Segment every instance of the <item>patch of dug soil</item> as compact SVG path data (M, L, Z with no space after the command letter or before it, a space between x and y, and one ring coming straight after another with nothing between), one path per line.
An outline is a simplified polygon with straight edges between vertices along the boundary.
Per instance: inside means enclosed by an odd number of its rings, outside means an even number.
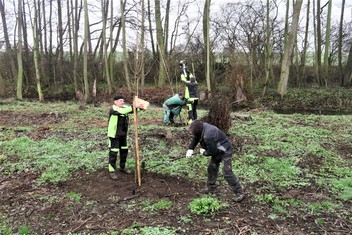
M231 194L225 185L220 186L219 193L215 196L229 205L218 215L205 217L192 215L188 208L189 203L198 196L199 186L192 182L182 177L158 174L150 172L144 172L141 188L136 186L134 174L127 175L119 172L117 181L111 180L106 169L101 169L95 172L90 173L83 171L77 172L71 180L56 186L51 185L37 186L36 181L37 176L33 174L18 174L11 176L0 175L0 214L9 214L9 223L14 229L26 225L38 234L60 234L77 233L100 234L115 231L121 231L126 228L152 226L172 227L177 229L177 234L250 234L254 232L260 234L304 234L312 232L323 232L310 216L302 216L298 214L294 217L273 220L268 218L271 212L268 208L262 207L257 204L250 194L240 203L234 203L231 199ZM156 210L152 205L163 199L171 201L173 205L171 209L164 209ZM331 226L332 231L340 231L343 235L349 225L344 223L339 225ZM304 191L296 191L284 196L288 198L307 195L308 189ZM331 218L331 215L320 215L330 224L339 218ZM256 192L255 186L246 188L246 192ZM186 222L185 218L191 219L191 222Z

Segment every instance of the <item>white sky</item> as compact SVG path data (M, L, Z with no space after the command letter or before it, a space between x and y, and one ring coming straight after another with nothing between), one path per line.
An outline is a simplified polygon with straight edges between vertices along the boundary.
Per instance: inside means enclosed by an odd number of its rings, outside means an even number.
M172 10L170 15L171 19L170 23L174 22L173 18L172 18L177 11L177 7L180 5L179 2L183 3L187 1L192 3L187 13L189 18L195 18L200 17L199 13L203 11L204 0L171 0ZM5 8L7 12L7 24L10 36L10 41L12 45L16 39L16 35L15 26L16 16L13 7L17 5L17 0L6 0L5 3ZM99 0L88 0L89 4L89 14L90 24L95 23L100 21L101 16L100 7L101 5ZM339 23L341 11L340 7L342 3L342 0L333 0L332 19L333 24ZM212 0L211 15L212 15L218 11L219 5L228 2L232 2L232 3L240 1L243 2L247 2L247 0L236 0L231 1L221 0ZM351 23L352 21L352 0L346 0L345 13L344 17L345 21ZM285 11L286 0L277 0L279 6L282 17L284 17ZM120 11L119 10L120 1L113 0L114 2L114 12L116 16L119 16ZM301 18L305 17L305 10L308 0L304 0L302 5ZM133 42L135 37L136 37L136 33L130 30L129 35L129 40ZM3 29L2 25L1 23L0 34L0 41L4 40ZM91 31L94 32L94 30L101 30L101 26L99 24L91 28ZM321 6L326 4L327 0L321 0ZM29 41L30 43L32 36L28 31ZM98 37L99 33L92 34L93 37ZM198 27L201 31L202 24L201 21ZM66 6L63 6L63 11L66 11ZM327 12L327 7L325 7L323 11ZM267 0L261 0L265 4ZM53 16L53 19L56 20L56 16ZM30 29L30 25L28 24L27 28ZM29 21L29 17L27 15L27 21ZM174 27L170 26L170 31ZM84 21L82 19L81 23L82 25ZM66 4L65 1L61 1ZM305 22L302 19L301 22ZM54 37L55 40L58 37ZM290 2L292 5L292 0ZM311 0L312 5L313 0ZM83 26L80 27L83 29ZM27 2L32 0L28 0ZM48 16L48 9L47 14ZM128 1L130 3L132 2ZM155 2L151 1L153 3Z

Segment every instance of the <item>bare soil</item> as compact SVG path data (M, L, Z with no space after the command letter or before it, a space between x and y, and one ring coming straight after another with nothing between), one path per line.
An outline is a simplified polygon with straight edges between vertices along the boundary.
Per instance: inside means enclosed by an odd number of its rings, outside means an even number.
M245 185L246 198L240 203L233 203L231 194L225 185L221 185L217 195L221 201L227 202L229 206L219 214L206 217L196 216L190 213L188 205L192 200L199 196L199 190L205 185L194 183L183 177L158 174L150 171L143 171L142 186L137 186L134 174L127 175L119 172L117 181L111 180L105 168L89 174L84 170L74 173L72 179L57 185L48 185L38 186L35 182L38 176L29 171L8 175L0 173L0 214L9 214L11 227L17 228L27 224L36 234L63 234L74 233L101 234L133 227L158 226L177 228L178 234L334 234L351 234L352 228L351 221L330 213L326 214L322 213L318 217L306 214L294 208L289 217L273 220L268 217L272 212L269 206L263 206L253 199L254 195L264 193L262 185L249 184ZM28 125L35 124L40 120L41 126L31 133L31 137L38 140L52 134L47 126L58 124L64 117L53 114L40 114L36 115L24 113L0 111L0 126ZM294 198L302 200L306 203L319 202L322 196L328 194L317 185L305 188L283 192L273 192L284 198ZM174 203L173 210L146 211L140 204L149 200L155 202L162 199L170 200ZM75 200L66 196L73 192L80 194L80 199ZM307 167L315 167L319 162L302 162ZM346 203L343 209L347 212L351 210L351 203ZM149 135L165 137L157 131ZM191 224L181 219L187 217L192 219ZM339 145L340 151L352 151ZM317 222L318 218L324 220L323 226ZM147 141L146 137L141 136L141 141ZM95 125L102 125L98 121ZM13 157L14 163L17 157Z

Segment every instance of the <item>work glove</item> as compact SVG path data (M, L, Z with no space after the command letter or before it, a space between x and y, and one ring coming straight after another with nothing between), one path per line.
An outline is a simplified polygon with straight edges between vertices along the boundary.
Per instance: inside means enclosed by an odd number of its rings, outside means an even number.
M211 156L211 154L207 151L206 150L202 153L203 155L204 156Z
M200 154L203 154L206 150L202 148L200 148L200 152L199 150Z
M193 150L192 149L188 149L186 153L186 157L189 158L191 158L193 154Z

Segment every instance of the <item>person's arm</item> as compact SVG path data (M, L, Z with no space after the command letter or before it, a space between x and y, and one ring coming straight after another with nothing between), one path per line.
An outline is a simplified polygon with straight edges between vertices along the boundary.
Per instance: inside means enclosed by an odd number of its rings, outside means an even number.
M191 142L188 147L188 149L194 150L196 146L197 146L200 141L200 138L194 137L193 137Z
M124 114L128 114L133 112L133 108L130 106L119 107L115 105L112 106L112 110L111 114L114 115Z

